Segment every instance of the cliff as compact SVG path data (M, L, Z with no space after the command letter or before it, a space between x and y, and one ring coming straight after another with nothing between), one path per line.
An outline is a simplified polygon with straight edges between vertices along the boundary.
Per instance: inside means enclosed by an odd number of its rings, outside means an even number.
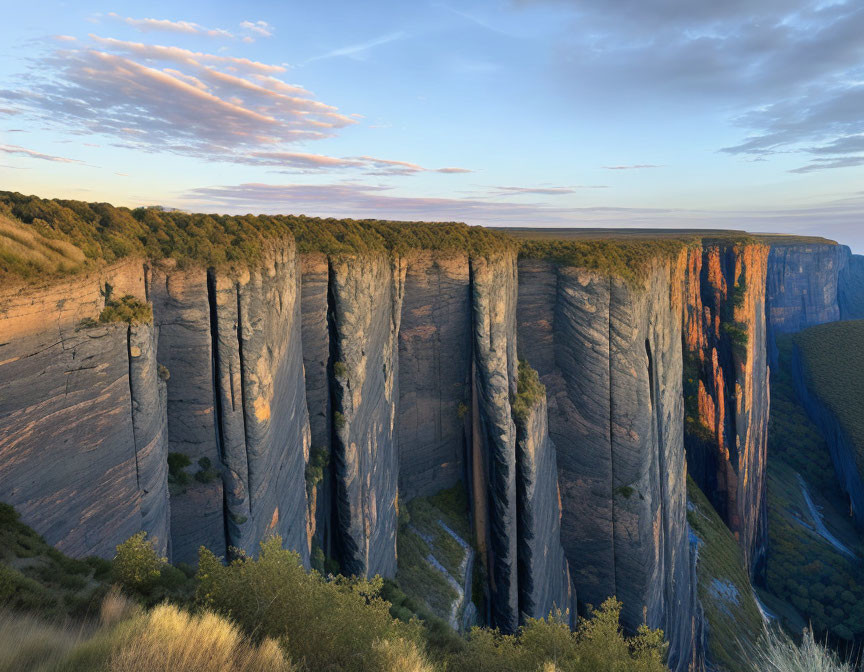
M838 275L838 301L841 320L851 320L864 319L864 256L850 253L846 256L846 262Z
M684 320L686 436L688 470L742 545L750 572L758 572L764 559L766 526L765 493L765 469L769 408L765 310L765 293L769 248L757 242L707 242L703 247L688 252L685 292L687 297Z
M613 593L623 601L622 624L631 629L644 622L664 629L670 642L670 666L686 670L693 657L694 628L698 625L692 593L686 517L686 493L681 376L681 310L683 258L653 262L641 287L599 273L543 260L525 259L519 263L519 345L521 355L538 371L547 391L549 434L556 447L562 505L561 538L580 603L597 604Z
M110 558L116 545L143 528L158 538L157 548L164 553L168 547L168 514L164 412L164 386L156 372L154 331L150 325L96 321L109 296L133 295L145 299L144 269L140 261L130 260L88 275L30 291L4 291L0 297L2 308L0 355L0 490L4 501L19 510L23 520L39 531L49 543L72 556L97 555Z
M807 327L840 319L838 299L838 279L848 248L835 245L809 244L773 245L770 253L766 286L768 342L771 365L777 365L776 335L797 332Z

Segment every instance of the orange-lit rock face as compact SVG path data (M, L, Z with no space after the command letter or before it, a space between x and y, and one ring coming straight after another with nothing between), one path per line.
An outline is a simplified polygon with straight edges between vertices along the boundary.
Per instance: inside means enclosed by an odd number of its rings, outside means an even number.
M686 438L690 470L743 545L749 559L756 563L764 550L764 464L767 436L768 404L768 370L765 343L765 293L768 253L766 245L741 243L725 245L717 244L690 251L687 266L683 330L685 355L698 372L698 387L684 392L696 396L695 414L687 424L691 429ZM702 427L706 432L693 432L692 427Z

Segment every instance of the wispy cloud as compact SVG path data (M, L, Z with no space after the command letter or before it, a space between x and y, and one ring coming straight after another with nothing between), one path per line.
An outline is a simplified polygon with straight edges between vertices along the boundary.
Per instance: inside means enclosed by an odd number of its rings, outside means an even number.
M274 32L273 26L264 21L249 21L248 20L241 22L240 27L258 36L267 38L272 36Z
M22 156L29 158L43 160L52 162L72 164L81 164L85 163L79 160L56 156L43 153L15 145L0 145L0 151L6 154Z
M631 170L650 169L662 167L662 166L654 164L634 164L630 165L623 165L603 166L604 169L611 170Z
M436 169L427 168L418 164L404 161L384 159L372 156L340 157L294 152L271 152L262 151L251 153L240 162L279 167L287 170L285 172L316 172L340 170L362 170L366 175L387 176L403 176L426 172L451 173L471 173L470 169L449 167Z
M125 17L110 11L106 16L110 19L121 22L134 28L141 32L152 32L157 31L196 35L205 35L211 37L232 38L235 36L229 31L224 29L208 28L196 23L186 21L149 18L138 19L130 17Z
M573 194L581 190L590 189L607 189L608 185L574 185L576 186L558 187L530 187L508 186L497 186L492 188L497 196L520 195L548 195L552 196Z
M377 47L407 38L407 33L401 31L397 31L365 42L335 49L324 54L307 59L304 63L309 63L326 59L345 57L360 59L367 52Z

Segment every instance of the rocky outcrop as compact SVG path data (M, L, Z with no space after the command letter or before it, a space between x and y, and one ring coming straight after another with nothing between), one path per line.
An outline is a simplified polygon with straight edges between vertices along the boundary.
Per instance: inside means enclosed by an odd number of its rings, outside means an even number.
M670 663L674 669L685 669L692 656L694 618L686 519L686 473L682 433L680 314L683 260L679 263L657 262L644 288L635 288L595 272L541 261L523 260L519 266L520 354L537 369L547 390L549 433L556 447L562 503L561 536L580 604L598 604L613 594L625 603L621 621L630 629L646 621L653 627L663 627L670 641Z
M517 551L516 430L509 399L516 394L516 321L517 279L515 255L507 254L497 258L478 257L471 260L471 278L473 329L474 429L473 439L474 465L485 476L474 479L475 510L484 511L480 519L487 522L478 532L485 536L483 547L486 552L489 581L492 623L505 632L514 632L518 626L519 612Z
M360 576L394 576L396 569L398 450L395 424L398 393L398 338L405 273L404 261L386 254L330 259L329 279L334 328L332 398L334 435L333 453L338 539L343 572Z
M765 312L765 286L769 252L766 246L756 243L710 243L688 253L684 318L686 434L687 458L690 472L742 545L751 571L757 571L765 554L765 468L769 407Z
M406 501L416 496L429 495L465 479L467 444L470 429L468 411L470 402L471 344L471 307L469 263L466 253L419 251L408 256L399 338L399 395L397 424L400 454L399 465L399 497Z
M523 417L516 417L517 439L518 577L520 618L545 618L556 611L569 612L571 623L575 623L576 610L575 597L571 584L569 566L562 547L560 531L561 507L555 447L548 435L546 398L544 393Z
M164 554L168 546L164 427L162 423L163 394L153 359L154 333L150 326L131 327L125 323L94 323L109 296L133 295L145 298L145 269L140 261L130 260L96 273L35 290L3 292L0 298L0 335L0 492L4 501L16 507L25 523L37 530L48 542L71 556L97 555L111 558L116 545L142 529L157 539L157 549Z

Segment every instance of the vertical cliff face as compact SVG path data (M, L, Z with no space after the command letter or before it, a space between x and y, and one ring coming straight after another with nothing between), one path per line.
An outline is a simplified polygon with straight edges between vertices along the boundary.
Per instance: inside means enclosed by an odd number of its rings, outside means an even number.
M216 402L217 436L222 456L228 544L254 553L260 540L273 533L281 535L287 547L298 551L307 562L309 552L305 525L306 499L304 468L309 453L310 433L306 405L300 332L300 279L293 242L270 250L260 266L235 278L211 273L211 294L215 302L214 378L217 388Z
M769 256L766 288L768 345L771 365L777 365L776 335L797 332L807 327L841 319L838 297L838 284L840 273L846 263L850 251L844 246L821 244L798 244L794 245L772 245Z
M516 394L516 322L517 280L515 254L507 254L497 258L478 257L471 260L471 276L474 358L473 362L475 431L473 438L474 465L485 474L480 487L474 489L475 509L485 512L479 519L488 521L481 533L486 537L483 543L486 549L493 623L507 633L515 631L519 620L518 597L516 471L516 431L509 399Z
M471 299L468 255L462 253L417 251L408 256L399 340L399 396L397 421L400 457L399 464L399 496L404 502L416 496L430 495L444 488L449 488L465 478L469 421L471 354Z
M165 397L153 363L154 333L150 326L131 327L125 323L85 324L81 320L97 318L108 296L132 295L145 299L145 270L140 261L131 260L85 277L77 278L43 289L2 293L0 321L0 490L5 501L16 507L24 520L63 552L73 556L95 555L112 557L115 546L143 528L158 538L157 549L166 552L168 506L164 481L165 459L164 428L161 417Z
M635 289L618 280L590 271L526 259L519 264L520 353L537 369L547 390L549 431L556 448L563 510L561 535L580 603L598 604L614 593L624 602L623 623L632 629L647 617L649 626L664 628L671 643L669 660L674 669L685 669L693 654L694 618L686 517L686 486L682 432L680 316L683 264L658 262L644 288Z
M686 308L684 312L686 435L688 465L691 473L742 545L751 571L756 571L765 553L765 467L769 405L765 312L765 290L769 248L755 244L711 244L689 253L686 278Z
M153 304L154 318L159 334L157 359L167 370L167 405L168 451L187 455L194 466L203 458L218 466L222 463L221 450L217 440L211 323L211 316L215 316L215 301L211 307L206 269L179 270L168 261L153 266L149 288L149 297ZM215 478L205 483L193 478L184 489L176 488L171 495L171 557L174 562L196 563L199 548L203 545L222 557L227 553L223 502L224 498L222 478Z
M330 261L330 291L334 325L332 399L334 436L333 454L340 550L343 571L348 574L392 577L396 570L398 451L395 425L398 375L398 338L405 273L404 260L381 254Z
M846 262L841 269L838 280L838 300L841 320L864 319L864 255L846 254Z
M517 438L518 575L520 616L543 619L556 609L563 611L570 610L571 622L575 622L575 596L571 584L569 568L560 540L561 500L558 485L556 450L548 434L546 397L544 393L522 416L516 416Z

